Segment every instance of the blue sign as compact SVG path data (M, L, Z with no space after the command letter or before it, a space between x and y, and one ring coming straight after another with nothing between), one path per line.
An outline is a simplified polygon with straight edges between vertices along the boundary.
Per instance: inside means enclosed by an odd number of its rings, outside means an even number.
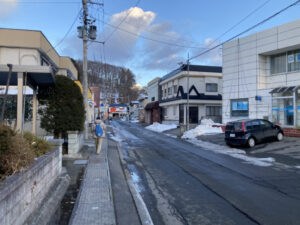
M299 62L300 60L300 53L297 53L296 56L296 61Z
M237 107L238 109L237 105L237 102L232 102L232 110L238 110Z
M232 102L232 109L233 111L238 110L246 110L244 111L248 110L248 102L246 101L239 101L235 102Z
M294 55L288 55L288 63L294 63Z

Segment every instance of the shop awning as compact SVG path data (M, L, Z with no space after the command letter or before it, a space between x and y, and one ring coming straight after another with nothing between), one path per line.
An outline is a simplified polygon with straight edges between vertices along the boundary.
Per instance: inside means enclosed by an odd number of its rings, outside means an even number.
M291 91L295 92L300 86L290 86L288 87L280 87L272 89L272 91L268 92L272 94L275 93L282 93L286 92Z
M51 67L47 66L35 66L17 65L13 65L12 72L11 80L10 81L10 85L15 86L17 85L17 73L20 72L27 74L27 79L26 84L34 88L37 86L46 86L53 85L55 81L53 73ZM9 69L6 65L0 65L0 85L6 85ZM24 86L25 84L25 78L24 80Z
M159 106L159 102L157 101L155 102L148 103L145 107L145 110L157 109Z

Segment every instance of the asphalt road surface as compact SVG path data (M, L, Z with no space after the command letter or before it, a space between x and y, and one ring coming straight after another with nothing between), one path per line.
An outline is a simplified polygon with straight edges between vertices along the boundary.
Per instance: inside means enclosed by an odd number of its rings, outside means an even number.
M119 121L112 121L116 137L122 138L121 146L125 160L135 182L138 190L141 194L155 225L168 224L172 225L181 224L260 224L285 225L300 224L300 170L276 166L268 167L261 167L248 164L241 160L228 156L207 151L177 138L168 137L164 134L152 132L137 124Z

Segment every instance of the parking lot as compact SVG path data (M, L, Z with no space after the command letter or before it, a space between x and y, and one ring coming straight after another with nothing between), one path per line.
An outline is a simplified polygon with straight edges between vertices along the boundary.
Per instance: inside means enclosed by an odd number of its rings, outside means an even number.
M266 143L257 144L254 148L241 147L234 147L239 148L243 150L248 154L253 156L262 158L265 157L273 157L277 162L293 166L300 166L300 138L290 137L284 137L284 140L280 142L276 141L270 141ZM224 134L217 134L215 135L207 135L199 136L198 139L201 140L224 146L227 146L224 140Z

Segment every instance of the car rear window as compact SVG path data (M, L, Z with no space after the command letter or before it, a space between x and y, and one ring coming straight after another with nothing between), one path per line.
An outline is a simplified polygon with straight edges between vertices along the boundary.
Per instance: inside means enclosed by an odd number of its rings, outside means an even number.
M236 122L234 123L230 123L226 125L226 130L229 131L238 131L242 130L242 123L240 122Z

